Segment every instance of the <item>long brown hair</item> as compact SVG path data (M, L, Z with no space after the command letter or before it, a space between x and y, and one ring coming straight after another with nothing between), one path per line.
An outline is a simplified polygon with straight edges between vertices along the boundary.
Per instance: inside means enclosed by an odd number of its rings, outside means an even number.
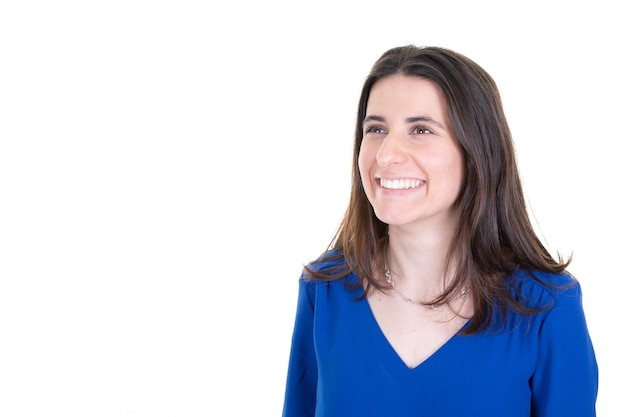
M344 216L328 248L328 253L319 260L308 265L306 269L313 279L333 280L355 273L359 283L365 290L363 297L373 288L387 290L375 276L383 276L383 251L387 241L388 226L377 218L365 194L358 166L358 158L363 137L363 125L370 92L374 84L383 78L398 74L427 79L437 84L445 96L451 128L464 153L464 183L456 203L459 214L459 221L448 257L456 261L455 275L446 291L433 302L437 303L446 302L464 286L470 286L474 304L474 317L464 333L473 333L489 326L494 311L500 311L505 321L508 309L528 315L541 310L525 304L511 290L504 279L519 268L552 273L563 273L571 259L553 258L534 231L528 214L516 160L514 146L496 83L484 69L464 55L445 48L407 45L388 50L376 61L364 83L358 106L352 164L352 182L350 200ZM322 260L346 260L329 269L315 267Z

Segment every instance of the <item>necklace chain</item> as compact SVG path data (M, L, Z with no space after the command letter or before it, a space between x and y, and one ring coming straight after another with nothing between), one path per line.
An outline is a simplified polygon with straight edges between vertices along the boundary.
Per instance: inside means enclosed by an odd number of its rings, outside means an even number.
M403 294L396 286L393 280L392 281L391 273L385 259L384 269L385 267L385 277L387 282L396 293L407 302L411 304L418 305L423 305L420 302L410 298ZM469 294L470 288L466 286L455 300L463 299ZM429 304L431 309L436 309L442 304L438 303Z

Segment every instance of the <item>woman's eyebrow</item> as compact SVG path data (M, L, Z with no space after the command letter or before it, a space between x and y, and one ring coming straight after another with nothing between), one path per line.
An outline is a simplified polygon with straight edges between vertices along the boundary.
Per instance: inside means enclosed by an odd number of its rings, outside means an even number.
M424 122L433 124L440 128L445 130L445 126L439 122L427 116L418 116L414 117L410 117L406 119L405 119L407 123Z
M374 121L383 122L386 120L381 116L373 115L369 115L364 118L363 123L369 122L370 121Z

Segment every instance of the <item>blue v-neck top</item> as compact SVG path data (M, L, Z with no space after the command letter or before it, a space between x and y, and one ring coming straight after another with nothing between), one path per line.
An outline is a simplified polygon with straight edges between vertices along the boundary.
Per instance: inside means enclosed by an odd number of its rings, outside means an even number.
M380 329L366 300L355 300L363 289L351 289L344 284L357 281L354 275L335 281L311 281L301 277L287 378L283 417L414 417L594 417L598 385L598 369L583 310L580 284L569 275L535 274L541 281L556 284L572 284L565 289L551 289L520 270L512 280L529 304L548 306L546 311L525 318L511 312L506 327L498 326L502 321L497 319L491 329L469 336L456 334L427 359L415 368L408 368L397 354Z

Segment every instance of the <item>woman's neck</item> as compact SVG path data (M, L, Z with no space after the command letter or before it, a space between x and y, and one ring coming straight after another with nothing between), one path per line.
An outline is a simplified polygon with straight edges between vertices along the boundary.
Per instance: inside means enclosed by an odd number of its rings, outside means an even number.
M389 268L397 285L407 292L413 294L419 294L423 297L433 297L439 295L451 281L451 275L454 271L453 265L448 265L448 258L454 233L454 229L419 230L421 231L409 230L399 227L389 226L389 242L386 255Z

